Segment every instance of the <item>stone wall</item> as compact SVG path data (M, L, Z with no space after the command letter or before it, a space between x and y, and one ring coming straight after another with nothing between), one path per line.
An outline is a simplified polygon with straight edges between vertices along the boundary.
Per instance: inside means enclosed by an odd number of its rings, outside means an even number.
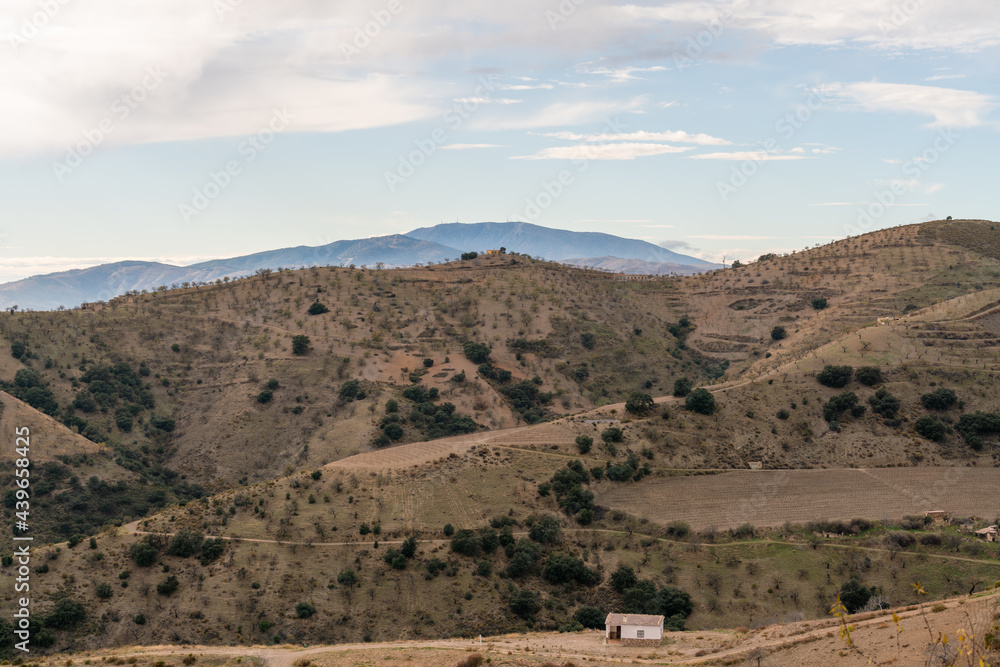
M647 639L627 638L623 638L620 640L622 646L644 647L659 647L661 640L659 639Z

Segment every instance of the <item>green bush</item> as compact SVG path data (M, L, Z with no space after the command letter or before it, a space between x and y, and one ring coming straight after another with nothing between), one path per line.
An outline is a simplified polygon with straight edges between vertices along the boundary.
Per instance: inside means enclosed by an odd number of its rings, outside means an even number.
M176 533L169 543L166 550L168 555L184 558L194 555L200 551L204 538L204 534L187 529L183 529Z
M840 598L841 602L850 613L855 613L866 606L869 600L877 591L875 587L869 588L858 581L853 579L841 585L840 592Z
M318 301L312 303L307 311L309 315L320 315L329 312L329 308L324 304Z
M945 437L947 430L947 426L936 417L926 415L917 419L914 423L914 429L920 436L933 441L940 441Z
M478 252L472 251L462 253L460 257L462 261L473 260L478 257Z
M95 586L95 592L98 598L102 599L102 600L111 598L113 595L113 590L110 584L103 582Z
M822 310L828 307L828 300L824 297L818 297L811 300L812 307L816 310Z
M771 336L772 340L777 341L784 340L787 336L787 332L784 326L774 326L771 331Z
M526 620L533 619L534 615L542 608L536 594L527 589L518 589L511 597L509 606L512 612L519 617Z
M584 628L593 629L604 629L607 614L603 608L590 606L582 606L575 611L573 619Z
M698 388L688 394L685 403L686 409L700 414L709 415L713 414L716 408L716 402L713 394L704 388Z
M315 614L316 610L314 606L307 602L300 602L295 606L296 615L301 619L305 619L309 618Z
M443 533L446 537L450 537L455 533L453 525L449 523L443 527Z
M580 454L587 454L591 450L593 443L593 438L589 436L584 435L576 436L575 442L578 448Z
M678 397L686 397L692 390L694 385L690 379L685 376L675 380L673 388L673 396Z
M147 567L155 563L159 554L159 550L149 542L148 537L142 540L133 544L129 550L129 555L138 566Z
M585 348L589 350L594 349L596 342L596 337L593 333L589 332L582 332L580 336L581 345Z
M643 415L653 408L654 404L654 400L649 394L638 392L633 392L625 404L625 409L630 413L638 415Z
M302 334L292 337L292 352L296 355L304 355L309 351L311 344L311 340L309 336Z
M872 366L864 366L858 368L855 372L855 378L861 383L867 386L874 386L883 382L883 376L881 371L878 367Z
M176 576L170 575L165 580L158 584L156 589L159 594L166 596L172 595L179 587L179 582Z
M44 625L48 627L59 629L67 629L75 627L86 618L86 612L84 606L79 602L67 597L63 597L57 600L52 610L44 619Z
M842 388L846 386L851 379L854 373L853 367L846 365L841 366L833 365L826 365L824 369L817 374L816 378L822 385L833 388Z
M483 343L468 341L463 346L463 352L467 359L476 364L482 364L488 362L491 352L489 346Z
M933 392L922 395L920 400L926 409L943 411L948 409L955 405L957 401L957 395L953 390L945 388L939 388Z
M605 443L616 442L620 442L623 440L624 434L621 428L615 427L610 427L603 430L601 434L601 438Z
M880 388L873 396L869 397L868 401L872 408L873 413L878 414L888 419L894 418L901 406L900 400L891 394L884 388Z
M256 397L256 402L263 404L269 403L273 398L273 391L266 389L260 392Z
M789 419L790 415L789 411L785 409L780 409L776 414L777 418L781 420L785 420Z
M843 412L851 410L858 406L859 399L857 395L852 392L844 392L829 399L823 406L823 413L824 419L828 422L837 421Z

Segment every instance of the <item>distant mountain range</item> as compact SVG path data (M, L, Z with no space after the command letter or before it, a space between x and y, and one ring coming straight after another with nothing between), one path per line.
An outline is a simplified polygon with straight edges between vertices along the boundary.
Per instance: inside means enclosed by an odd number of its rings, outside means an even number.
M647 242L602 233L559 230L521 222L497 223L487 222L470 224L452 223L417 229L407 234L339 241L322 246L299 246L204 262L184 267L154 262L126 261L37 276L0 285L0 307L39 310L76 307L85 302L105 301L130 291L152 290L186 282L207 282L226 277L235 278L253 274L257 269L297 268L305 266L350 265L373 266L380 262L389 268L458 259L462 252L504 247L510 251L575 265L629 273L663 274L667 273L688 274L713 270L720 265L677 253Z

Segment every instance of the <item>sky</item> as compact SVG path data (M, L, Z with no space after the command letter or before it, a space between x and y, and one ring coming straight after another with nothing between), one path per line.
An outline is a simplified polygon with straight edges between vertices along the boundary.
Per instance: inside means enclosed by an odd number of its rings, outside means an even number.
M614 233L714 261L750 260L766 252L786 252L889 226L947 217L999 220L996 157L1000 152L1000 3L977 0L715 0L623 3L598 0L348 0L332 3L309 0L0 0L0 281L123 259L157 260L183 264L283 247L399 233L443 222L525 221L556 228Z

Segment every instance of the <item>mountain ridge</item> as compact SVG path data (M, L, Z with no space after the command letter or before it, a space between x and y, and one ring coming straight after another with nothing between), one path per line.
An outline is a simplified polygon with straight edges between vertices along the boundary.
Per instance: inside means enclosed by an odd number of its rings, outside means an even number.
M187 266L130 260L35 276L0 285L0 309L52 310L77 307L86 302L106 301L131 291L153 291L165 285L212 282L227 278L245 277L261 269L294 268L312 266L358 265L400 267L458 259L463 252L505 247L510 251L560 261L572 258L613 255L634 272L641 272L645 261L672 265L668 271L654 270L649 272L688 274L719 268L715 264L676 253L644 241L595 232L579 232L549 228L529 223L452 223L417 229L410 233L337 241L321 246L302 245L201 262Z

